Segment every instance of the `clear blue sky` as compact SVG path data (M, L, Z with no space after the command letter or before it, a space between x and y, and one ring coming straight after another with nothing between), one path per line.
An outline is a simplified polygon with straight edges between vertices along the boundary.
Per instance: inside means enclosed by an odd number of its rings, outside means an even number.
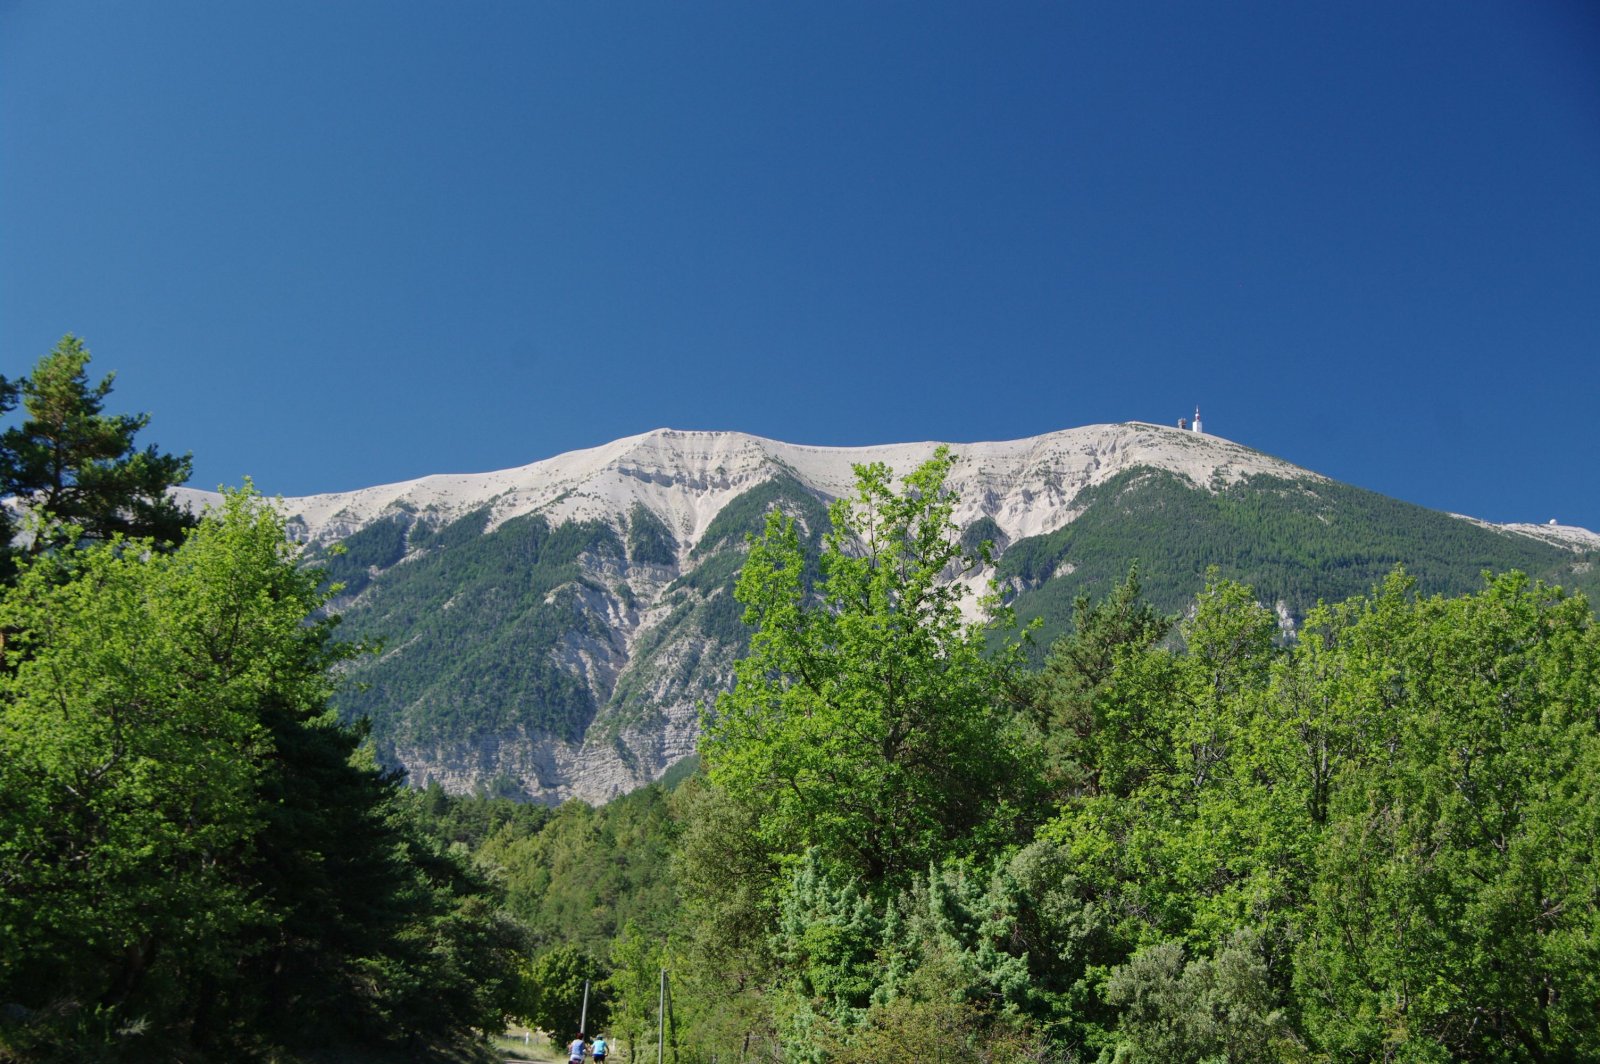
M1326 474L1429 506L1500 520L1560 520L1600 528L1600 6L1592 3L882 3L255 2L0 0L0 373L21 374L66 331L86 338L98 369L119 372L114 407L153 413L148 440L194 454L197 486L238 483L248 473L270 494L342 490L441 472L500 469L657 427L733 429L814 445L1015 438L1088 423L1137 419L1172 422L1201 404L1208 429Z

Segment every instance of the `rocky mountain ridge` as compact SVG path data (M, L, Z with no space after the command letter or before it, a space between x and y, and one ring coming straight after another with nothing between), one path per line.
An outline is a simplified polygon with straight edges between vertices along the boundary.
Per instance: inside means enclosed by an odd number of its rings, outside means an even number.
M783 470L819 494L834 498L852 489L854 464L883 461L901 474L926 460L940 444L928 442L859 447L820 447L791 444L741 433L660 429L511 469L477 474L445 474L346 492L287 498L283 504L308 543L336 542L396 509L450 518L488 505L492 510L486 531L523 514L541 513L553 522L614 518L638 502L665 519L687 552L727 501ZM1175 471L1198 485L1234 481L1255 473L1320 479L1319 475L1222 438L1145 422L1085 426L1018 440L949 445L957 456L950 482L963 499L957 518L965 523L981 515L992 517L1007 536L1018 538L1049 532L1066 521L1070 502L1077 491L1138 465Z
M337 604L354 636L383 642L384 652L357 668L343 708L371 717L381 757L406 768L415 784L436 780L453 792L487 789L549 802L575 796L598 802L649 781L695 749L699 706L727 686L745 638L731 591L747 532L758 529L766 508L781 506L819 535L826 502L853 489L853 464L882 461L902 475L933 454L932 442L852 448L806 447L737 433L658 430L502 472L435 476L357 491L282 500L294 532L349 590ZM1139 422L1081 427L1021 440L951 445L955 461L948 483L961 499L956 517L1006 551L1021 543L1023 554L1060 540L1086 508L1149 480L1151 472L1197 498L1245 490L1249 484L1295 485L1308 496L1332 490L1327 478L1216 436ZM1033 592L1074 572L1078 547L1061 546L1042 573L1014 565L973 576L974 593L999 574L1014 593ZM1595 549L1593 533L1540 525L1512 531L1575 552Z

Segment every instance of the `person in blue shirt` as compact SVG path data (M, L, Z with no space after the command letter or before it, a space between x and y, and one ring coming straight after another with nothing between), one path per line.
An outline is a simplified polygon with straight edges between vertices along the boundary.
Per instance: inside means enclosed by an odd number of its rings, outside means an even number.
M586 1053L586 1046L582 1032L572 1041L569 1047L569 1064L582 1064Z
M595 1064L603 1064L606 1059L609 1047L603 1035L596 1037L592 1045L592 1056Z

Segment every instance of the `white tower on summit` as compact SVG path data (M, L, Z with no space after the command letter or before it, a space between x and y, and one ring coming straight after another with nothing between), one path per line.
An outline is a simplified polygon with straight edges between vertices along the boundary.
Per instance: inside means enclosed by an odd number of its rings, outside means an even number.
M1202 426L1200 409L1197 405L1192 424L1192 431L1198 433L1202 433Z

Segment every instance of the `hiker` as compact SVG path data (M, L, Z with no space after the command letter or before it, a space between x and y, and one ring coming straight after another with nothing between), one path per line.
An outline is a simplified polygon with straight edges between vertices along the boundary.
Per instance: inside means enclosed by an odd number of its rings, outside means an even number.
M569 1050L569 1064L582 1064L585 1056L586 1047L583 1034L580 1032L570 1045Z
M603 1034L596 1037L592 1045L592 1057L595 1064L603 1064L606 1059L608 1051L608 1045Z

